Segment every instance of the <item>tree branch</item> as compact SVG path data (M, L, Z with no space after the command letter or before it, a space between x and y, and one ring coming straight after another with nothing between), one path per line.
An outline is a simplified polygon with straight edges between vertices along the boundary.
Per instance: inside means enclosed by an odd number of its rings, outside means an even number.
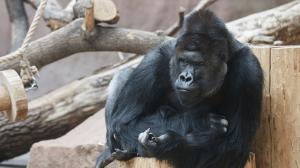
M119 28L97 26L94 30L93 37L86 38L82 29L83 19L77 19L58 31L53 32L46 36L31 43L26 49L24 54L30 60L32 64L41 67L48 64L68 56L79 52L92 51L118 51L143 54L151 48L172 37L158 36L154 33L142 31ZM243 42L257 43L259 38L261 43L269 43L281 41L280 44L292 44L299 43L300 39L300 12L300 1L294 1L280 7L256 14L228 23L227 25L229 29L237 38ZM9 69L9 68L18 69L18 59L9 59L15 53L13 53L0 58L0 70ZM261 40L264 37L268 37L266 41ZM273 18L279 18L276 20Z
M204 9L205 9L212 4L218 0L200 0L198 4L196 6L189 14L191 14L195 12L199 12Z
M86 118L102 109L104 106L107 96L107 87L114 73L122 68L134 66L141 61L142 57L139 57L124 64L119 65L110 70L99 72L101 73L71 83L61 88L51 92L39 98L34 100L29 103L29 110L28 117L23 121L13 122L15 123L10 122L2 116L0 119L0 161L8 159L28 151L33 143L46 139L56 138L64 134L86 119Z
M50 27L51 30L56 30L64 26L70 22L74 19L73 7L75 4L76 0L71 0L70 2L65 9L62 8L59 3L55 0L48 0L47 5L45 9L44 15L43 17L46 22L47 22L47 26ZM26 0L26 2L30 4L32 7L36 9L39 5L40 4L40 0Z
M29 25L27 15L25 10L23 1L17 0L5 0L6 6L8 11L9 17L11 24L11 30L12 28L11 35L11 46L10 51L14 51L21 47L25 37L28 30Z
M178 21L165 31L165 34L169 36L173 36L180 30L183 25L184 19L185 8L181 7L180 8L178 14Z
M83 19L77 19L61 29L55 31L44 37L33 42L25 49L24 54L28 58L32 65L35 65L40 68L45 65L49 64L65 57L79 52L92 51L117 51L128 52L132 53L143 54L151 48L156 46L162 42L170 38L171 37L159 36L154 33L143 31L109 27L103 27L97 26L93 31L93 37L86 38L85 33L82 29ZM14 69L18 69L19 59L10 59L14 53L1 57L0 58L0 70L12 68Z
M242 42L246 43L261 44L271 44L280 45L295 44L299 44L300 40L300 1L296 0L282 6L262 12L251 15L231 22L227 24L228 28L234 35L238 39Z
M183 25L184 20L185 16L185 15L184 14L185 10L184 8L180 8L179 13L179 21L178 21L165 31L165 35L166 34L170 36L172 36L174 35L180 30ZM200 0L198 4L196 5L194 9L191 10L186 16L187 17L192 14L196 12L200 12L201 10L205 9L212 4L218 0Z

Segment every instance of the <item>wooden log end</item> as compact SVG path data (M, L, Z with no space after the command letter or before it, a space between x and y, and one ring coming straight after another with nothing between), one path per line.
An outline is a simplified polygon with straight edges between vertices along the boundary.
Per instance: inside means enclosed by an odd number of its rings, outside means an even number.
M7 70L3 71L0 71L0 76L1 88L4 92L4 90L8 91L2 95L2 99L7 99L9 96L9 100L11 107L7 109L7 102L4 108L4 106L3 105L3 110L8 119L12 121L20 120L26 118L28 110L28 102L26 93L21 79L18 74L15 70Z
M94 8L94 19L99 22L103 22L105 23L112 24L116 23L119 19L118 11L115 4L110 0L94 0L93 4Z

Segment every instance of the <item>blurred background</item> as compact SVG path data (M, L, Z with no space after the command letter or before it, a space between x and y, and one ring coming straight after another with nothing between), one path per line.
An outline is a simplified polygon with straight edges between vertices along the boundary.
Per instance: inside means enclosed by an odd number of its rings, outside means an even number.
M117 26L151 31L162 30L166 29L177 20L177 13L180 6L184 7L188 11L199 1L197 0L133 0L113 0L116 4L119 10L121 18ZM35 91L31 91L29 94L30 100L37 97L74 80L91 74L104 65L112 64L119 60L118 53L100 52L96 53L80 53L53 63L44 67L40 70L39 89ZM290 1L290 0L220 0L210 7L216 14L226 22L240 18L247 15L275 7ZM0 18L1 22L0 33L0 56L6 55L9 51L10 39L10 24L4 0L0 0ZM34 39L44 36L50 32L45 23L41 21ZM30 20L33 17L35 10L30 6L26 4L26 10ZM57 0L63 7L70 1L68 0Z

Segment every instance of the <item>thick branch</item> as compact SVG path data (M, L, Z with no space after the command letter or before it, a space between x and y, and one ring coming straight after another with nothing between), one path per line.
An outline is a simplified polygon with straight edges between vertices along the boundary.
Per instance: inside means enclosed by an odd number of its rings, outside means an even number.
M11 30L12 28L11 35L11 47L10 51L14 51L19 48L20 48L26 35L29 25L27 16L25 10L23 1L17 0L5 0L6 6L8 11L9 17L11 24Z
M136 30L132 30L120 28L106 27L95 27L94 32L93 31L94 37L86 39L84 31L82 29L83 19L77 19L63 28L51 33L44 37L31 43L26 49L24 53L31 63L33 65L40 67L56 61L65 57L79 52L92 51L117 51L128 52L132 53L143 54L151 48L170 38L163 36L159 36L154 33ZM10 58L14 53L5 56L0 58L0 70L12 68L17 70L19 61L18 59L7 60L7 58Z
M24 121L14 122L16 123L9 122L4 118L0 116L0 161L8 159L28 151L33 143L46 139L56 138L64 134L83 121L88 117L103 108L107 95L107 87L114 73L122 68L134 66L141 61L141 57L124 64L116 67L112 69L84 79L76 81L50 93L44 96L34 100L29 103L29 115Z
M179 20L164 32L166 34L170 36L172 36L176 34L181 28L183 26L185 15L184 14L185 10L184 8L180 8L179 13ZM212 4L218 0L200 0L199 2L186 16L187 17L192 14L196 12L200 12L200 11L205 9Z
M183 26L184 18L185 9L181 7L180 8L178 14L178 21L166 30L164 33L169 36L174 36L181 28Z
M272 9L259 13L254 14L231 22L227 24L227 25L230 30L241 42L259 44L275 44L279 45L290 44L299 44L300 40L300 1L297 0L273 9Z
M195 12L199 12L204 9L206 9L209 5L213 4L216 0L200 0L198 4L196 6L189 14L191 14Z
M87 51L115 51L130 52L139 54L143 54L151 48L170 38L171 37L157 36L156 34L143 31L131 30L119 28L103 27L96 27L94 30L94 36L87 39L81 28L83 19L77 19L69 24L65 27L42 38L31 43L31 45L25 50L25 54L34 65L41 67L75 53ZM257 43L259 38L259 42L269 43L276 42L274 43L291 44L298 43L300 38L299 34L300 26L300 1L295 1L286 5L264 12L243 18L227 24L229 28L237 38L244 42ZM13 59L6 61L4 61L12 55L8 55L0 58L0 70L11 68L17 69L19 60ZM278 20L274 20L275 17Z
M46 8L44 14L44 19L47 23L47 24L52 30L56 30L64 26L70 22L74 19L73 8L74 5L76 0L71 0L70 2L65 9L62 8L59 3L55 0L48 0ZM39 6L40 2L40 0L26 0L33 8L37 8Z

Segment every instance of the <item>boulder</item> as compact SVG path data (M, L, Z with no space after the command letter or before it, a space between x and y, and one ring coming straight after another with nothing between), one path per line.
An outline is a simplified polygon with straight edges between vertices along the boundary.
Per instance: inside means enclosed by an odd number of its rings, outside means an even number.
M104 149L106 129L105 124L104 113L103 109L89 118L81 124L62 137L56 139L43 141L34 144L30 151L30 157L27 168L91 168L95 166L96 159L100 152Z

